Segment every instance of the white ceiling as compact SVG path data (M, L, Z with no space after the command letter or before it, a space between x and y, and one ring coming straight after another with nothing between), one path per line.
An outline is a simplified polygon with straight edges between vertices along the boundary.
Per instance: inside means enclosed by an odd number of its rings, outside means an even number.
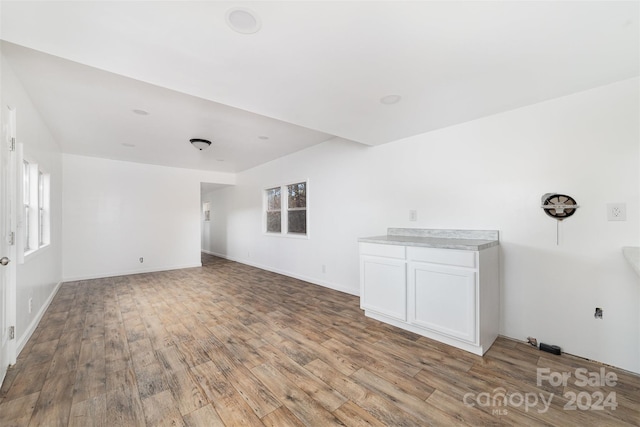
M435 1L200 2L1 1L1 26L2 50L65 152L162 165L233 172L240 171L337 136L369 145L376 145L640 75L639 2L547 1L530 2L508 1ZM253 34L236 33L226 24L225 13L236 5L251 9L261 20L261 30ZM194 136L214 140L211 148L199 153L187 141ZM380 98L393 94L402 96L398 104L383 105ZM133 108L149 111L147 117L132 113Z

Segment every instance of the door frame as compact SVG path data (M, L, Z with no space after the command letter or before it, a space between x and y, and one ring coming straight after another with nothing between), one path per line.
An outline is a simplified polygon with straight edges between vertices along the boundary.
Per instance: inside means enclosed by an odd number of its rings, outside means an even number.
M2 134L0 146L0 176L2 184L0 186L0 257L7 257L11 260L7 266L0 266L0 291L3 297L1 302L0 311L0 385L4 379L8 367L16 362L16 288L16 267L17 263L16 244L17 187L16 142L16 110L10 106L5 106L0 115L2 126Z

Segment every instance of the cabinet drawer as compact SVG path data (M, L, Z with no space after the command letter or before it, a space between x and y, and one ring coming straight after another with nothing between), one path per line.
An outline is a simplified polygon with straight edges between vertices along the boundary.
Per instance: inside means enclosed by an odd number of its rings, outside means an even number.
M381 244L367 243L359 243L360 253L362 255L367 255L401 259L405 259L405 247L403 246Z
M477 251L470 251L447 249L416 247L407 247L407 259L411 261L418 261L438 264L451 265L472 268L477 268Z

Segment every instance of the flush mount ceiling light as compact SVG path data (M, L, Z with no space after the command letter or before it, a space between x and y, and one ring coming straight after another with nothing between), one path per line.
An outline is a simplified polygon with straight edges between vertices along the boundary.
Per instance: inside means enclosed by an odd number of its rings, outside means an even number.
M261 28L261 22L258 16L252 11L250 9L238 7L236 8L229 9L226 14L226 21L230 28L237 32L244 34L252 34L258 32Z
M398 103L401 99L402 97L399 95L391 94L393 95L388 95L381 98L380 101L381 103L386 105L390 105Z
M190 139L191 144L196 148L199 150L203 150L211 145L211 141L203 139L197 138L192 138L194 139Z

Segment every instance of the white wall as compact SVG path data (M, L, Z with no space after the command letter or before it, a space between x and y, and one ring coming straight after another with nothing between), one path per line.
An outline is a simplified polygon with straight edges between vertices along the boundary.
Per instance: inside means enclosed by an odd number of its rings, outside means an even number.
M1 107L4 109L10 106L15 109L17 142L23 145L25 155L33 162L37 163L41 169L50 174L51 196L51 244L26 259L24 263L16 265L16 336L18 351L20 351L37 325L40 317L48 305L62 279L61 256L61 200L62 190L61 151L24 89L4 58L2 56ZM28 310L29 298L32 298L32 312Z
M212 201L211 251L229 258L304 279L353 294L358 294L358 237L384 234L387 227L500 229L502 293L501 334L522 340L531 335L541 341L562 346L564 351L640 373L640 280L623 258L621 247L640 245L640 156L638 79L633 79L372 148L336 139L239 174L236 187L217 190L206 197ZM309 240L265 236L261 231L262 188L309 178ZM560 224L560 244L556 247L556 221L546 216L540 207L542 194L556 192L572 195L581 206L575 215ZM607 222L605 207L610 202L627 203L627 222ZM594 320L594 307L604 307L604 320ZM418 222L408 222L410 208L418 211Z
M133 163L65 154L63 160L63 276L65 281L200 266L201 233L200 222L200 182L233 184L235 177L231 174L182 169ZM138 262L142 256L144 263Z

